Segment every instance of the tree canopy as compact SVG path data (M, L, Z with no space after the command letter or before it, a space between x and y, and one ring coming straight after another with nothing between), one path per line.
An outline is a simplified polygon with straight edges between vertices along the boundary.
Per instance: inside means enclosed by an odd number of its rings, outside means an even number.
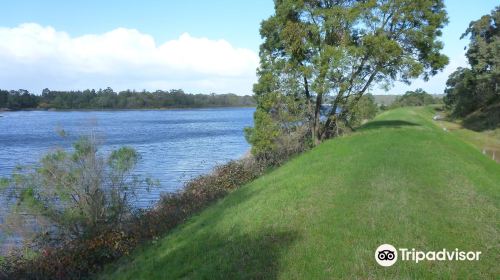
M255 117L255 128L247 130L255 154L272 150L274 140L287 131L282 130L282 123L290 121L290 113L297 119L305 120L310 129L309 135L314 143L334 135L339 121L344 121L348 119L350 103L358 101L370 87L377 83L388 87L397 80L409 83L411 79L422 76L425 80L444 68L449 59L440 53L443 45L438 39L441 34L441 30L447 22L447 17L442 0L372 0L364 1L342 0L275 0L275 14L261 23L260 33L264 40L260 50L261 63L258 72L259 82L253 87L258 105ZM334 106L324 123L320 121L321 106L327 99Z
M447 83L445 102L447 106L451 109L455 117L464 117L475 111L500 102L500 33L499 29L500 19L500 6L498 6L488 15L484 15L478 20L471 22L469 26L461 38L469 37L470 41L466 55L471 68L459 68L449 76Z

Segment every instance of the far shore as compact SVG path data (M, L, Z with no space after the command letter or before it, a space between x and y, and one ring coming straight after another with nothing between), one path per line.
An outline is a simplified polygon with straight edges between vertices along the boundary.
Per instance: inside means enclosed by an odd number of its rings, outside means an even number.
M257 106L209 106L207 107L177 107L155 108L81 108L67 109L45 108L30 108L16 109L0 108L0 112L8 112L31 111L49 111L60 112L79 111L83 112L88 111L154 111L173 110L177 110L200 109L211 109L234 108L254 108Z

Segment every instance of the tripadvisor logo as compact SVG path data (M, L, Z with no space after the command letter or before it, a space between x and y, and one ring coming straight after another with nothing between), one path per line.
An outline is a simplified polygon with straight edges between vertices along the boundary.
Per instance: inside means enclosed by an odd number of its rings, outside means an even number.
M401 261L411 261L417 263L424 261L478 261L482 252L479 251L460 251L459 249L451 250L443 249L439 251L419 251L413 248L412 249L402 248L397 249L393 246L389 244L382 244L375 251L375 259L378 264L382 266L387 267L394 265L398 259L398 254Z
M375 252L375 258L378 264L385 267L391 266L396 262L398 258L397 251L395 247L389 244L383 244L378 247Z

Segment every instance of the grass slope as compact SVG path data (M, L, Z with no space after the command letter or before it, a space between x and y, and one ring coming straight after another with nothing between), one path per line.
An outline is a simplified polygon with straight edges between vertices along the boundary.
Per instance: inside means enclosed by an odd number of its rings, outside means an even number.
M100 277L104 279L200 279L262 278L275 279L390 278L453 278L486 279L500 276L499 239L500 165L482 155L478 150L451 134L434 125L421 108L401 108L384 113L352 135L329 141L306 153L233 193L177 229L173 233L138 251L129 259L109 268ZM483 251L479 262L398 262L392 267L384 268L377 265L374 259L374 250L382 243L389 243L397 247L416 248L422 251L448 249Z

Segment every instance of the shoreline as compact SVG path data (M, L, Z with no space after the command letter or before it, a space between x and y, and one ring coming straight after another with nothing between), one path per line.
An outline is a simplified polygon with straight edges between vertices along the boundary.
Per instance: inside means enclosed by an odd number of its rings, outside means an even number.
M108 108L104 109L100 108L83 108L67 109L45 108L37 108L25 109L27 108L19 109L10 109L0 108L0 112L20 112L24 111L28 112L35 111L61 112L68 112L75 111L79 112L102 111L157 111L180 110L187 110L191 109L193 110L204 109L208 109L241 108L256 108L256 106L210 106L208 107L177 107L155 108Z

